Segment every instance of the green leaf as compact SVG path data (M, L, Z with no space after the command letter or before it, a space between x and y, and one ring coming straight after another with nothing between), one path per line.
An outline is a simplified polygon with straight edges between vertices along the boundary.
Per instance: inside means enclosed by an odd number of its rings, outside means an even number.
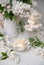
M14 50L12 49L9 51L12 52Z
M9 2L10 6L10 9L12 9L12 0L10 0L10 4Z
M0 33L0 37L3 37L4 35Z
M26 3L32 5L32 4L31 0L16 0L24 3Z
M24 33L24 27L25 23L23 21L19 21L18 25L22 33L23 31Z
M23 2L28 4L32 5L32 4L31 0L23 0Z
M3 12L4 8L5 7L2 7L1 3L0 6L0 12Z
M3 60L4 60L8 58L8 56L4 56L0 59Z
M9 14L7 11L8 10L5 10L4 15L5 18L8 18Z
M2 56L7 56L7 53L5 52L1 52Z
M7 59L8 57L7 53L5 52L1 52L2 57L0 59L3 60Z
M36 37L32 38L29 38L29 40L32 44L32 47L39 47L43 48L44 47L44 43L41 41L39 41L41 40Z
M7 9L4 13L4 17L8 19L13 20L15 17L13 13L12 12L12 11L7 12Z
M29 40L31 43L36 39L33 38L29 38Z
M9 14L9 16L8 16L10 20L13 20L14 13L13 15L12 11L10 11Z

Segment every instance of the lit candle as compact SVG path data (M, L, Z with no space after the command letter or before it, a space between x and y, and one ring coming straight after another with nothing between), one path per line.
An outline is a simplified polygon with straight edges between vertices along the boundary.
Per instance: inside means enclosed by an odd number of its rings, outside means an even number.
M30 48L31 46L29 42L28 42L24 39L21 39L17 40L17 41L13 43L13 48L14 48L19 51L23 51Z
M40 22L41 21L36 21L28 19L27 23L28 22L30 24L36 24Z

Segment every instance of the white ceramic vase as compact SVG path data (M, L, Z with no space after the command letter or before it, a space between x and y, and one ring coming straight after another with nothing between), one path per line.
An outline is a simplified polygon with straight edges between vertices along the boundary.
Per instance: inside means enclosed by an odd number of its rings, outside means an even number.
M16 37L17 35L17 30L16 25L16 21L12 21L9 19L5 19L4 22L4 30L6 34L10 37Z

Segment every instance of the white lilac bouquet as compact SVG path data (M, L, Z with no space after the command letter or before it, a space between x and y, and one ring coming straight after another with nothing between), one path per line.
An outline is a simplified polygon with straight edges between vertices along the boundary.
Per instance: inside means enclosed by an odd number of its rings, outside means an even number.
M33 26L30 27L30 18L32 20L32 18L36 20L36 19L41 17L40 14L35 9L34 7L37 6L37 2L33 0L3 0L3 1L0 1L0 11L3 14L4 18L6 18L11 20L13 20L13 19L17 21L20 21L20 22L18 23L20 28L21 28L21 31L24 31L24 28L25 28L25 30L28 30L28 31L34 31L32 30L33 29ZM27 18L29 22L28 23L29 25L28 26L27 25L26 26L24 26L24 22L21 21L21 18L25 17L24 18ZM41 27L41 24L40 25L35 25L35 27L34 27L35 29ZM34 18L36 16L36 18ZM33 23L33 21L31 21ZM38 26L37 28L36 26ZM31 17L32 16L32 17ZM37 17L38 16L38 17ZM34 21L35 22L35 21ZM32 24L31 24L32 25ZM24 26L24 27L23 26ZM32 28L31 27L32 27ZM30 29L29 29L30 28Z

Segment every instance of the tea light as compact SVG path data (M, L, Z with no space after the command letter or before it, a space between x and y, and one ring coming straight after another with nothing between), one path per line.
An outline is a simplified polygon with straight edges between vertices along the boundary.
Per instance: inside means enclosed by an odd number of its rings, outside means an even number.
M13 48L14 48L19 51L23 51L27 49L28 45L26 44L28 44L26 40L24 39L21 39L17 40L17 41L13 43ZM29 42L29 44L30 44L30 43Z
M36 28L36 29L42 26L42 24L40 23L36 24L32 25L34 24L30 24L31 28Z
M41 15L38 11L34 10L33 11L31 14L31 15L36 17L40 17Z
M27 23L28 22L30 24L36 24L40 22L41 21L36 21L28 19Z
M35 16L31 15L30 18L32 20L38 20L42 18L39 16Z
M41 19L41 15L42 14L38 13L35 9L31 14L29 18L32 20L36 20Z
M29 26L31 25L25 25L24 29L25 27L25 30L29 31L33 31L33 29Z

